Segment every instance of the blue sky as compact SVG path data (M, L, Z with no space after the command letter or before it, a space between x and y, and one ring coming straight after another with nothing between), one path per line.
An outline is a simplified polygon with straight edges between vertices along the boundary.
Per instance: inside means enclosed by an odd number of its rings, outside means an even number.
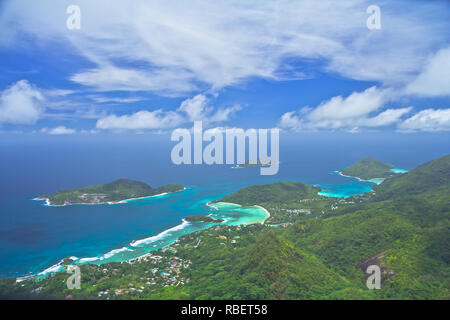
M348 132L359 134L366 132L433 133L450 131L450 3L446 1L367 1L360 0L324 1L135 1L46 1L6 0L0 7L0 133L33 133L39 135L165 133L179 127L191 128L193 120L203 120L206 127L279 128L286 132ZM69 5L78 5L81 11L81 29L69 30L65 24L69 16L65 11ZM380 7L381 29L371 30L365 24L371 14L366 11L371 4Z

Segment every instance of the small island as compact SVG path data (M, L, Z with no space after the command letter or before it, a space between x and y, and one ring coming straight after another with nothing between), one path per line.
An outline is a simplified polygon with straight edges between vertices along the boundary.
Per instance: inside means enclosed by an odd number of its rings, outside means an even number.
M186 221L191 222L197 222L214 223L221 223L225 221L226 220L220 219L214 219L207 215L203 216L189 216L185 218Z
M237 165L232 167L232 168L237 169L241 168L254 167L262 167L271 166L272 163L276 163L276 162L269 159L259 159L255 160L251 160L253 161L248 160L243 164L237 164Z
M378 178L382 178L384 179L392 176L396 173L392 172L393 166L387 163L368 157L343 170L339 171L340 174L346 176L358 178L362 180L369 180Z
M159 195L176 192L184 190L184 186L177 184L170 184L157 188L153 188L142 182L126 179L119 179L110 183L99 185L88 186L80 189L62 190L54 194L48 195L42 195L35 200L47 200L47 205L56 206L64 206L78 204L94 204L117 203L127 200L154 196Z

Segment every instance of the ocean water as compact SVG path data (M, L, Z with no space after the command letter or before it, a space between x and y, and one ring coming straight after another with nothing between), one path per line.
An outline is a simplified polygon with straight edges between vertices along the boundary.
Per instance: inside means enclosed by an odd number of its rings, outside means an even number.
M396 168L394 168L390 170L391 172L396 173L405 173L409 171L405 169Z
M255 208L243 208L227 204L220 204L215 209L206 204L249 185L291 180L320 186L324 196L344 197L371 191L372 186L381 181L364 181L340 176L335 172L367 156L374 157L392 164L398 169L409 170L422 163L449 153L448 136L419 136L397 135L392 136L314 135L282 136L280 148L280 170L276 176L261 176L258 168L233 169L227 165L213 166L202 165L176 166L170 162L170 151L173 146L168 136L126 135L112 135L55 137L24 135L0 136L0 276L16 277L39 273L55 265L62 259L70 256L77 257L81 263L100 263L130 259L169 244L181 235L209 227L207 223L187 223L182 220L187 216L211 214L215 217L227 219L226 224L261 223L267 216L263 209ZM184 184L188 189L178 193L112 205L48 207L41 201L32 201L36 196L64 189L108 182L119 178L137 179L155 187L174 182Z

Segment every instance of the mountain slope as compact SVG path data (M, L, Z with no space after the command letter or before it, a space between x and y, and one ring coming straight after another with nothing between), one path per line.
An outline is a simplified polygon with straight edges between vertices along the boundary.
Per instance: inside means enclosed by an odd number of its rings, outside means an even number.
M317 194L320 190L320 188L315 187L301 183L289 182L280 182L272 184L250 186L242 189L235 193L222 198L220 201L234 203L247 206L269 202L278 203L283 203L288 201L292 201L296 199L301 200L307 198L317 197Z
M407 173L387 179L386 181L374 188L377 194L376 199L380 200L387 199L394 197L401 197L435 191L445 192L445 190L449 190L450 182L450 155L445 156L421 165Z
M390 170L393 166L384 162L368 157L341 171L341 173L348 176L357 177L364 180L368 180L376 178L385 178L390 176L393 174Z

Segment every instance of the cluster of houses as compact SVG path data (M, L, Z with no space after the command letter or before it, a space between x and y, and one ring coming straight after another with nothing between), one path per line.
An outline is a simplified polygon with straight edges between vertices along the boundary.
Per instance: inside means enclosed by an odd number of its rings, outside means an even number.
M337 202L340 204L354 204L355 202L356 201L341 199ZM337 204L335 205L332 204L331 206L331 210L335 210L339 208L339 206Z
M163 286L167 287L168 286L175 286L182 285L185 283L189 282L190 278L181 277L180 275L183 269L189 268L192 260L188 259L184 261L178 257L174 256L172 258L170 266L164 267L164 271L160 271L161 279L162 277Z
M131 265L135 265L144 263L147 265L151 265L152 267L145 271L146 276L140 277L137 281L137 285L131 282L124 288L111 289L103 290L98 292L98 297L109 299L109 297L113 295L117 296L142 293L147 289L153 289L159 286L163 286L163 287L184 285L190 281L189 277L182 276L182 272L191 266L192 263L190 259L185 260L173 255L154 255L150 253L140 257L123 263L127 263ZM107 273L108 269L102 269L103 273ZM124 278L127 274L123 273L120 277ZM164 250L169 252L173 253L173 250Z
M287 213L296 214L311 214L311 210L309 209L285 209L283 210L287 212Z
M102 203L108 201L108 195L104 194L92 194L86 193L78 196L79 199L85 202L91 203L94 204Z

